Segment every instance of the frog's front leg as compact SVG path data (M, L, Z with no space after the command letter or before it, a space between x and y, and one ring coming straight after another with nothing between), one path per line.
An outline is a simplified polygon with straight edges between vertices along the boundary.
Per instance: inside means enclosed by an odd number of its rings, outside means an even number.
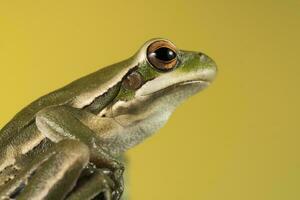
M44 109L37 114L36 119L36 123L39 129L46 137L55 142L58 142L65 139L71 139L78 140L82 142L88 146L90 151L90 161L95 164L99 168L107 168L113 172L113 178L116 187L113 193L114 199L119 199L123 191L123 181L122 176L124 169L123 165L105 151L102 146L101 141L91 129L82 123L82 110L67 106L52 106Z

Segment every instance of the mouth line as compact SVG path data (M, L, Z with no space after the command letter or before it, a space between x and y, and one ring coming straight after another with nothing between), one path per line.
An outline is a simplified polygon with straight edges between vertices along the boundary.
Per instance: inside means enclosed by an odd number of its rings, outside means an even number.
M142 96L147 96L162 92L162 91L174 89L174 88L186 85L197 84L203 84L201 83L208 85L211 83L207 80L202 80L198 79L200 80L192 80L182 81L177 83L160 89L154 92L149 93L141 95Z

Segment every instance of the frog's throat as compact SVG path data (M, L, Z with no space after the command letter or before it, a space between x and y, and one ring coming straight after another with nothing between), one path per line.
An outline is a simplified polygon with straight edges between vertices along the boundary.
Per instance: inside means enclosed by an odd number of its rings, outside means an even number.
M140 96L130 101L120 101L112 106L112 114L111 118L118 124L120 128L111 131L111 134L104 139L108 146L113 146L113 148L109 148L112 154L117 155L135 146L159 130L167 121L177 106L187 98L208 86L208 83L204 82L194 81L193 82L176 85L178 86L169 87L146 96Z

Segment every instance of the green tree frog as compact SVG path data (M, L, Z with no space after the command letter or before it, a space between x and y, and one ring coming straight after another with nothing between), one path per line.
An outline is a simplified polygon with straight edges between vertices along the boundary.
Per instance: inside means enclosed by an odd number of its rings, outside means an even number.
M174 110L182 101L206 87L212 82L216 74L216 63L204 53L180 50L170 41L165 39L150 39L132 57L120 62L101 69L91 74L77 80L62 88L43 96L23 109L8 123L0 130L0 199L16 199L20 200L35 199L66 199L71 200L94 199L120 199L123 191L123 164L117 159L122 153L138 144L151 135L164 125Z

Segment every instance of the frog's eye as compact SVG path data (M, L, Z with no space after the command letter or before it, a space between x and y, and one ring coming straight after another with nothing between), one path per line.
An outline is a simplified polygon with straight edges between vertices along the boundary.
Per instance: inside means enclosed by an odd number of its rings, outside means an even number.
M143 78L142 75L138 72L133 72L130 74L125 78L123 82L123 86L127 89L131 90L135 90L139 89L142 85L144 81L143 82Z
M167 41L166 41L163 40L154 42L148 47L147 52L147 58L150 63L156 68L163 71L168 71L172 69L176 66L177 60L177 55L175 46L171 43Z

